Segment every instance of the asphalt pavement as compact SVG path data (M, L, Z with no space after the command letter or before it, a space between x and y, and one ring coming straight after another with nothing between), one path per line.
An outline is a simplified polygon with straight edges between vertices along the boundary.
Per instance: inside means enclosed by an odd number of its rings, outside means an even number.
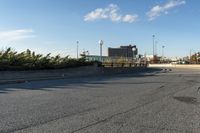
M38 81L16 84L0 85L0 133L200 133L200 94L197 90L200 85L200 70L191 69L177 69L173 68L172 71L169 69L158 69L142 73L110 76L108 77L92 77L72 79L50 80Z

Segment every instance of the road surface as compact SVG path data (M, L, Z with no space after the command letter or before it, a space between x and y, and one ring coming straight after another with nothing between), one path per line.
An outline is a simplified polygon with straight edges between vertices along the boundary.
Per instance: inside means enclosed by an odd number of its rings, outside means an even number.
M113 77L99 77L74 79L52 80L29 82L20 84L0 85L0 133L74 133L200 133L200 94L198 94L197 89L200 85L200 74L199 70L194 70L174 69L171 71L167 70L155 71L151 71L147 73L142 73L127 75L120 75Z

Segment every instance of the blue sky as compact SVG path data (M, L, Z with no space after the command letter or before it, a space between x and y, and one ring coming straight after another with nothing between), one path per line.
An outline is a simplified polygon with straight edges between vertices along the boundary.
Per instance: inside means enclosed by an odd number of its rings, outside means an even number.
M120 45L135 44L137 45L141 54L152 54L152 35L155 34L157 43L157 53L161 55L161 47L162 45L166 46L165 53L167 57L184 56L188 55L191 48L193 52L200 51L200 8L199 10L200 1L196 0L98 0L100 1L94 0L0 0L0 48L11 47L19 51L30 49L40 53L49 53L65 55L69 55L74 58L76 54L76 42L79 41L80 52L84 50L89 50L90 54L99 54L99 47L98 42L101 38L104 42L104 54L107 55L107 47L119 47Z

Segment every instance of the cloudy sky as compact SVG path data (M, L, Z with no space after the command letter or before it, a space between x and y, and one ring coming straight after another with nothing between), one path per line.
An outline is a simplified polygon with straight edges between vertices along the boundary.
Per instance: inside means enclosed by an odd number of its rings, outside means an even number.
M101 38L104 42L104 54L107 55L107 47L117 47L121 45L136 44L139 48L140 54L152 54L152 35L156 35L157 53L161 55L161 47L165 45L165 54L170 57L189 55L190 49L194 52L200 51L200 7L199 9L200 1L196 0L97 0L17 0L0 0L0 48L11 47L19 51L22 51L28 48L39 53L49 53L65 55L69 55L74 58L76 54L76 42L79 41L80 52L84 50L89 50L90 54L99 54L99 47L98 42Z

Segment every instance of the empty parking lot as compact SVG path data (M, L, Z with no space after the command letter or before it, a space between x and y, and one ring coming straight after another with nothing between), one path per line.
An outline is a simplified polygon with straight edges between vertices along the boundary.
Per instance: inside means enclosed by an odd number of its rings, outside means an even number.
M200 133L200 94L198 94L197 89L200 85L200 74L199 70L191 69L179 69L173 68L172 71L166 70L160 70L150 71L143 73L120 75L105 77L95 77L55 80L49 80L30 82L18 84L0 85L0 133L9 133L13 132L18 133L25 133L29 132L34 133L91 133Z

